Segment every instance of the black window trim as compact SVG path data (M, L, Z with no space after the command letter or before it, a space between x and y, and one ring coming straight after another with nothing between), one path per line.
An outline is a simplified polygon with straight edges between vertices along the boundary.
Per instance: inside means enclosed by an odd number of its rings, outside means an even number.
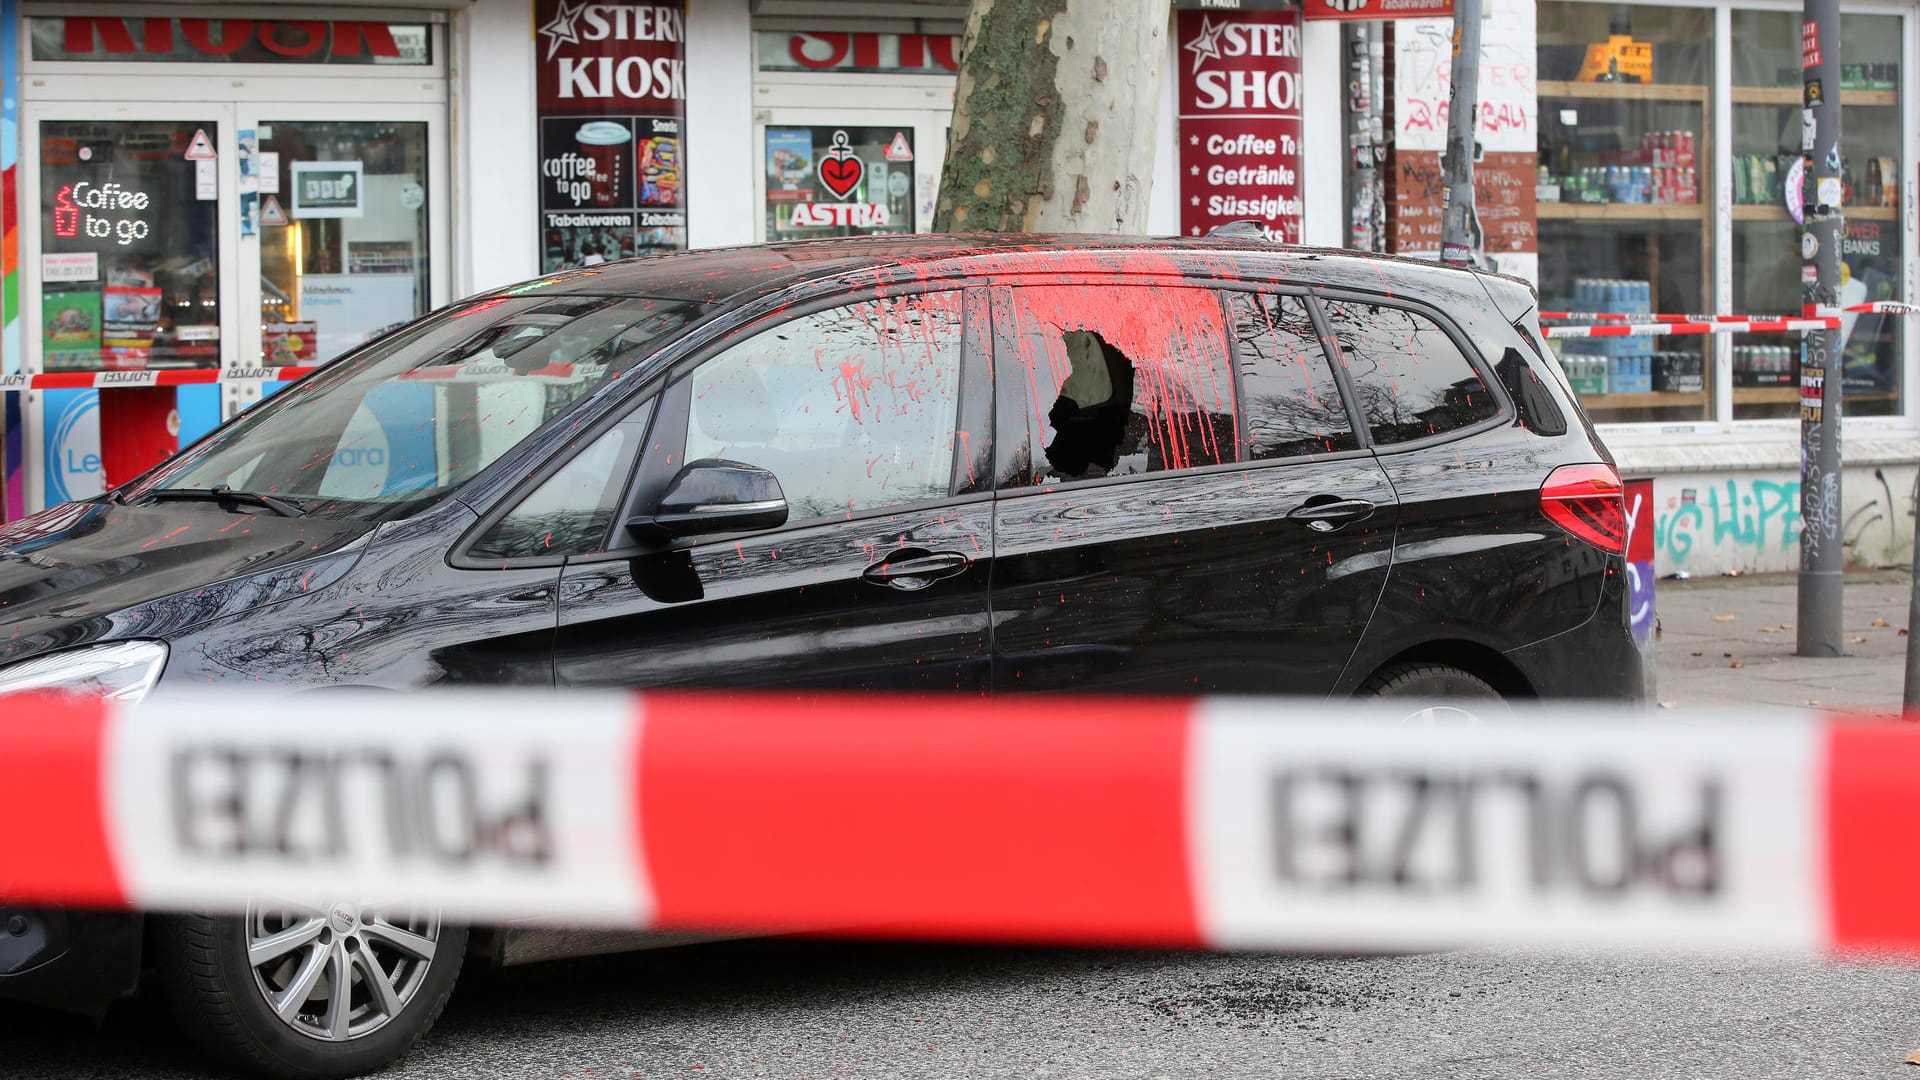
M1222 283L1216 290L1220 294L1224 317L1231 323L1231 312L1226 306L1225 292L1244 292L1267 296L1291 296L1300 299L1315 328L1317 343L1322 350L1322 359L1331 373L1357 446L1352 450L1264 459L1247 459L1235 463L1248 468L1265 468L1343 460L1371 455L1372 449L1371 433L1359 415L1355 395L1345 376L1344 364L1334 362L1339 351L1331 338L1323 316L1307 287L1282 287L1253 282ZM1250 425L1234 334L1228 333L1228 350L1235 386L1236 421L1245 446L1251 448Z
M1310 293L1317 323L1327 335L1327 344L1340 357L1335 373L1350 401L1350 413L1359 410L1358 398L1352 386L1345 355L1332 331L1322 306L1325 301L1353 302L1408 311L1428 318L1448 336L1496 402L1496 413L1484 420L1445 432L1399 443L1379 444L1372 438L1370 425L1365 426L1366 443L1376 455L1416 451L1453 442L1489 430L1517 423L1517 411L1500 380L1472 342L1440 308L1417 299L1398 296L1389 297L1357 290L1315 287Z
M489 531L577 457L613 429L635 422L635 413L648 410L641 437L632 448L623 448L618 468L625 474L622 490L631 489L651 430L658 424L660 395L642 391L633 402L622 402L579 431L557 440L560 446L497 500L466 529L450 548L446 563L455 569L490 570L559 567L587 556L548 555L501 558L476 556L471 550ZM608 536L602 540L607 544L624 524L624 493Z

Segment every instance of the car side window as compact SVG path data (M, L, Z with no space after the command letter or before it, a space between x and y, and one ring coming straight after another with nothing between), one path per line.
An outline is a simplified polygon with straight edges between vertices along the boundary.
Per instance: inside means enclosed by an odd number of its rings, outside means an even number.
M1300 296L1232 292L1226 294L1247 429L1246 457L1255 461L1356 450L1359 445L1346 411L1337 384L1305 302Z
M724 459L764 467L779 480L792 522L941 498L949 494L955 448L963 329L961 292L942 291L866 301L805 315L747 339L703 364L693 373L683 461Z
M639 428L624 424L602 434L498 521L468 551L477 559L510 559L590 554L604 548L626 485L628 470L619 467L628 457L629 441L637 438Z
M1001 364L998 378L1024 378L1029 390L1028 435L1034 484L1192 468L1236 461L1234 398L1224 324L1217 294L1205 288L1144 286L1035 286L1012 289L1011 328L1018 365Z
M1401 308L1346 300L1323 300L1323 305L1332 335L1339 345L1362 412L1376 445L1403 443L1471 426L1498 415L1500 404L1478 369L1438 324L1421 314Z

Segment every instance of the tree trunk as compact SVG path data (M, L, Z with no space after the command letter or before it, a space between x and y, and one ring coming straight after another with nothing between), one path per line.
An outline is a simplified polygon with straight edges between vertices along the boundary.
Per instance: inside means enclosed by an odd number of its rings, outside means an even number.
M1145 226L1170 0L972 0L964 39L955 106L933 229L944 232L1141 232Z

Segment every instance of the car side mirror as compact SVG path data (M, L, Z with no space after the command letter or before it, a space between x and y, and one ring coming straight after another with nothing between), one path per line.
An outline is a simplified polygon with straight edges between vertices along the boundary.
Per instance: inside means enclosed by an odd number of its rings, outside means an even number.
M635 517L626 523L629 533L641 540L671 539L690 536L771 529L786 523L789 509L778 481L771 472L753 465L718 459L703 459L688 463L673 479L652 514Z

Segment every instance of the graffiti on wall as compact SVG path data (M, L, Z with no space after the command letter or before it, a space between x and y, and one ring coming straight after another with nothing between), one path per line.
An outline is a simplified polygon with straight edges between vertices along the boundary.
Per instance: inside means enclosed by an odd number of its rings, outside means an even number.
M1654 554L1659 572L1786 571L1798 567L1804 522L1799 479L1778 476L1676 477L1659 481L1655 498ZM1830 490L1824 512L1839 516L1838 531L1848 562L1896 566L1910 550L1914 492L1899 466L1891 478L1884 468L1848 470L1843 508L1839 490Z

